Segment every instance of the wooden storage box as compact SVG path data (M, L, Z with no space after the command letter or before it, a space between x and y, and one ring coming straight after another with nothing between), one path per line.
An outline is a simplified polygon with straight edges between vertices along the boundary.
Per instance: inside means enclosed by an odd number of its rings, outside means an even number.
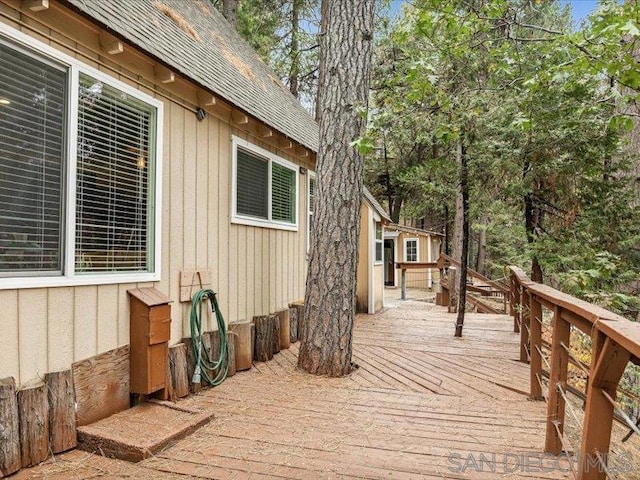
M130 301L130 392L147 395L162 390L162 398L166 399L168 391L168 343L170 339L171 307L169 298L153 287L128 290Z

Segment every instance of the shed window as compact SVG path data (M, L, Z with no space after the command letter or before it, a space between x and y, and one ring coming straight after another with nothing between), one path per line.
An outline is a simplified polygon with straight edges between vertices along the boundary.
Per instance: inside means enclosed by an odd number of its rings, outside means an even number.
M375 261L379 263L383 261L383 227L381 222L376 222L375 226L376 230L375 241Z
M0 278L0 288L14 288L144 281L159 279L156 261L156 242L159 232L155 221L157 209L156 180L157 133L162 103L18 32L6 30L0 40ZM104 273L133 274L108 276Z
M418 239L405 239L405 262L418 262Z
M297 230L297 208L298 174L297 166L267 151L233 136L234 150L234 202L231 222L250 225L293 230Z

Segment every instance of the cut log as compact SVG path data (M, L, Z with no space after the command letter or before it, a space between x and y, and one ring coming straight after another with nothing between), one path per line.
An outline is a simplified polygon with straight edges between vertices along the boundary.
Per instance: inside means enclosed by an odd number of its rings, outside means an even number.
M290 343L296 343L298 340L298 313L297 308L291 307L289 310L290 332Z
M272 350L274 354L279 353L281 349L280 340L280 318L276 315L270 315L270 319L272 326L273 332L273 336L272 340L273 342L273 346Z
M248 370L252 367L253 351L253 322L246 320L229 324L229 331L235 338L235 363L236 371Z
M191 382L193 377L195 366L195 359L193 355L192 343L191 338L183 338L181 342L185 345L186 351L187 378L188 385L191 390Z
M75 396L77 405L76 418L76 424L80 426L87 425L126 409L130 408L130 386L129 381L130 375L129 346L125 346L73 364L72 366Z
M227 358L228 366L227 377L230 377L236 374L236 367L235 344L237 336L231 332L227 332Z
M0 379L0 478L7 476L21 469L20 433L19 428L19 417L15 381L13 377Z
M75 448L77 444L75 418L75 396L73 384L73 376L71 370L66 371L50 373L46 375L45 379L48 393L49 413L49 430L50 446L52 453L60 453Z
M41 386L19 391L17 395L18 403L20 429L21 460L22 467L28 467L36 465L48 458L49 446L49 410L47 390L46 385Z
M280 349L288 349L290 346L290 320L289 309L284 310L280 311L276 314L278 316L280 332L279 339L280 337Z
M264 316L258 316L254 317L255 333L255 338L254 357L257 362L265 362L273 358L273 322L271 316L266 315Z
M210 357L212 362L216 362L220 354L220 341L219 330L209 332L211 350L210 351ZM217 374L217 368L216 371L211 374L214 376Z
M187 347L184 343L180 343L169 348L169 363L171 376L170 377L174 395L178 398L182 398L187 396L189 392L189 382L187 360Z

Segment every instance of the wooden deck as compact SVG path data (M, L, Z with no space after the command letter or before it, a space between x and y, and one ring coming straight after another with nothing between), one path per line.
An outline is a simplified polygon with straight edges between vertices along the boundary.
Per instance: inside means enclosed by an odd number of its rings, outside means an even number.
M529 401L523 391L529 386L528 367L518 362L518 336L512 332L513 321L508 316L468 314L462 339L453 339L454 316L426 302L390 300L387 309L376 316L358 316L354 336L354 355L360 368L347 379L316 378L295 371L297 345L276 355L272 362L258 364L252 370L238 374L219 387L182 401L187 407L216 410L215 421L152 458L135 465L76 452L58 457L57 461L20 474L20 478L86 478L90 476L166 479L195 477L215 479L320 478L427 479L516 479L520 478L553 479L571 478L568 462L543 461L550 471L539 468L544 439L545 403Z

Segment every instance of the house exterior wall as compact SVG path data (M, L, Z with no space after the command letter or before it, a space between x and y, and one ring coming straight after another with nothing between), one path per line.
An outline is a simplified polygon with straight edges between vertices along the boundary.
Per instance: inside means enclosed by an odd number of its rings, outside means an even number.
M375 297L374 302L376 312L383 307L384 291L384 264L376 264L374 267L374 291Z
M361 205L360 233L359 244L359 251L357 273L356 298L356 311L360 313L364 313L368 312L368 300L369 282L368 267L370 254L369 253L370 238L369 217L369 208L364 201Z
M230 224L232 175L231 138L235 135L313 171L315 162L313 153L305 157L297 154L295 148L280 149L278 134L265 140L256 121L234 127L229 106L219 105L210 109L204 122L197 121L194 111L199 104L197 87L181 77L169 85L156 80L153 60L127 46L124 53L112 56L100 51L99 28L54 2L46 11L34 12L22 8L19 0L0 0L0 31L16 29L162 101L164 105L162 176L161 280L157 282L44 288L0 289L0 377L13 376L18 384L24 386L37 381L46 373L70 368L71 363L129 344L129 310L127 289L154 285L172 299L171 345L189 334L189 304L179 303L179 280L181 270L211 270L213 288L217 293L225 320L231 321L269 313L287 307L289 302L303 298L306 268L307 177L300 176L298 195L298 232ZM215 328L210 319L209 329Z

